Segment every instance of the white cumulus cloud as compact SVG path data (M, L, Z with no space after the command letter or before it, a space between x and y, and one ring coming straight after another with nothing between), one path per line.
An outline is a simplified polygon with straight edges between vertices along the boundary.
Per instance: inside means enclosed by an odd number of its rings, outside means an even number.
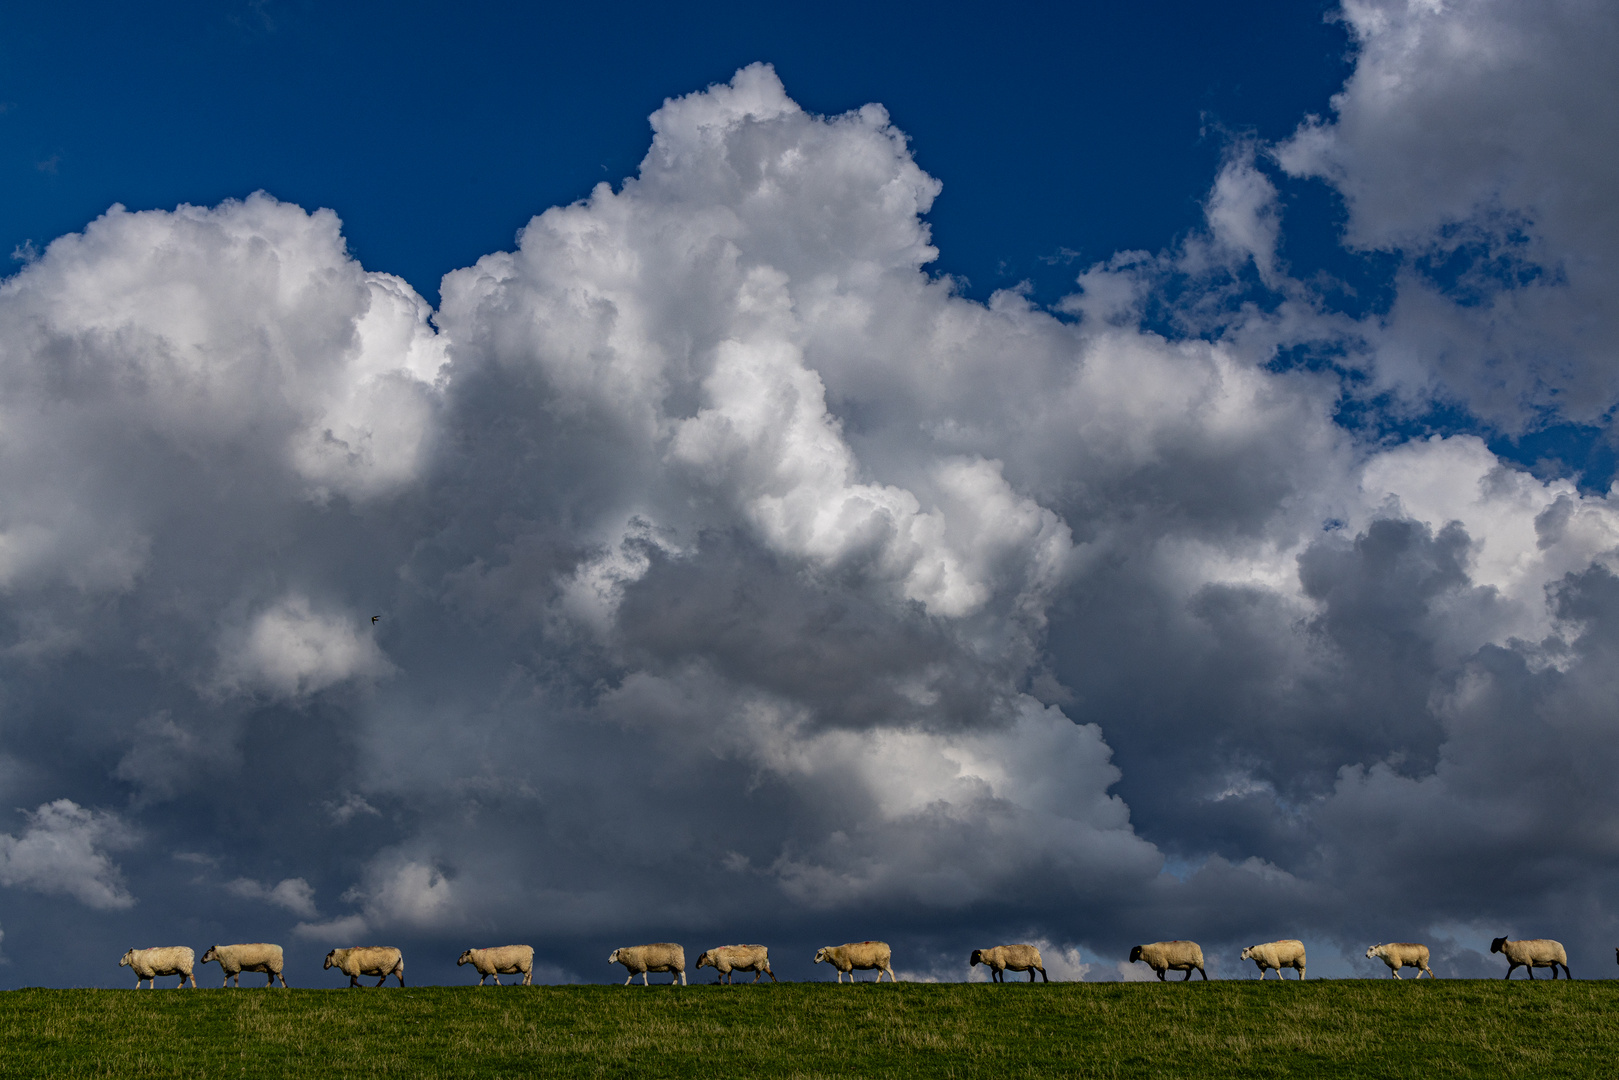
M55 895L67 895L92 908L109 911L131 907L137 902L124 883L122 872L107 852L129 847L134 843L134 831L116 814L88 809L66 798L43 804L27 815L27 823L20 835L0 834L0 885Z

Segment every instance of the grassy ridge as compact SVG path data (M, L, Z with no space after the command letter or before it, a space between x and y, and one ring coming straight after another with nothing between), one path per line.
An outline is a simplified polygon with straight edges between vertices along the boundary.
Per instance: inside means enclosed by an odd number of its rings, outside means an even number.
M1003 1075L1085 1077L1493 1077L1612 1076L1619 1067L1619 982L1385 981L1201 984L901 984L653 987L413 988L406 990L191 991L29 990L0 993L0 1075L71 1077L133 1076L421 1077L556 1076L986 1077Z

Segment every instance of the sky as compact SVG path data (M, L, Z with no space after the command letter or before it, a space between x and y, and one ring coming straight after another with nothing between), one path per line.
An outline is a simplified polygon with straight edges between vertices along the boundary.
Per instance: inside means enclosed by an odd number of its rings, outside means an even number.
M341 985L318 961L334 945L399 944L412 982L468 982L452 961L467 946L531 942L543 982L613 981L607 952L636 942L767 943L778 976L815 979L818 945L883 938L903 978L967 979L972 948L1038 942L1054 979L1146 979L1132 944L1198 939L1216 977L1253 977L1243 945L1301 937L1314 976L1384 976L1368 944L1426 940L1440 977L1499 976L1493 936L1560 938L1577 976L1607 975L1619 854L1614 656L1619 650L1619 496L1614 496L1619 182L1619 14L1596 2L1360 0L1335 4L820 7L811 14L712 4L702 11L284 4L64 5L0 18L0 507L0 985L128 985L115 959L131 945L283 942L293 985Z

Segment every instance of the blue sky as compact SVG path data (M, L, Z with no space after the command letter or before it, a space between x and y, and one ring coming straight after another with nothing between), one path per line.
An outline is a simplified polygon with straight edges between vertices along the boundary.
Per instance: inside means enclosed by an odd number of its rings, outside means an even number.
M506 246L532 214L633 174L647 143L646 117L666 98L719 81L757 59L773 63L805 109L832 114L880 101L914 141L920 163L947 185L930 218L943 252L936 269L964 277L973 296L1028 279L1048 301L1070 290L1075 267L1129 248L1159 249L1200 221L1199 203L1230 130L1283 138L1306 112L1322 113L1347 72L1348 35L1325 3L1248 3L1237 18L1202 3L1066 4L1002 9L847 4L771 10L753 4L622 8L605 15L570 6L470 3L448 13L440 4L167 3L155 11L108 4L21 5L2 16L5 248L74 231L116 201L136 210L212 203L263 189L281 199L338 210L351 247L364 262L401 275L432 300L442 274Z
M1366 944L1429 940L1442 977L1497 975L1496 934L1561 938L1579 975L1597 971L1619 930L1614 658L1619 649L1619 507L1613 500L1619 349L1619 142L1619 17L1590 0L1344 0L1343 4L1076 5L1040 9L566 10L278 3L61 7L0 13L0 333L0 809L0 985L122 983L114 958L132 943L284 942L294 985L317 985L326 948L371 940L405 947L415 982L462 982L452 959L470 944L535 943L545 982L602 981L610 949L646 940L766 942L783 977L814 978L813 949L839 940L890 939L902 977L966 978L969 951L1003 940L1040 942L1054 978L1142 978L1131 944L1195 937L1220 977L1240 977L1243 944L1300 936L1319 974L1376 976Z

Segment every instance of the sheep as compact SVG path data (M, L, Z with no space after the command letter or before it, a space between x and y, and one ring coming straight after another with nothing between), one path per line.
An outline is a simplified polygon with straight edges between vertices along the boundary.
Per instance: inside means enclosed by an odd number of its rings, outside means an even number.
M1513 970L1519 966L1525 966L1529 979L1533 979L1533 968L1538 967L1551 967L1554 981L1558 976L1558 968L1561 964L1565 977L1572 978L1566 963L1566 951L1560 942L1548 939L1509 940L1504 936L1493 940L1490 951L1504 953L1510 964L1505 978L1509 978Z
M756 973L753 982L757 983L764 974L769 974L773 983L778 981L770 968L767 948L761 945L732 945L713 948L701 954L695 965L696 970L708 966L715 968L727 984L731 984L733 971L752 971Z
M130 948L121 958L119 964L131 968L137 976L137 990L144 979L149 981L148 988L155 989L155 980L157 976L179 975L180 979L177 988L183 987L189 978L192 988L197 988L193 973L195 952L188 946L140 948Z
M623 985L629 985L636 973L642 974L644 986L649 985L648 972L667 972L672 974L671 985L686 985L686 966L683 946L671 943L657 943L645 945L619 948L612 951L607 962L623 964L629 973Z
M531 985L534 950L531 946L521 945L466 950L457 961L458 967L470 963L480 975L479 986L485 985L485 978L493 977L495 985L500 985L499 974L523 974L522 985Z
M814 963L829 962L837 971L837 981L841 983L845 974L854 982L853 971L877 969L878 973L876 981L880 983L883 972L887 972L891 982L896 981L891 965L891 950L889 944L879 941L864 941L820 948L814 956Z
M1435 977L1428 965L1430 950L1426 945L1413 943L1389 943L1370 946L1365 954L1367 958L1381 958L1389 968L1393 977L1400 978L1399 972L1402 967L1409 966L1419 968L1419 974L1415 977L1420 979L1422 973L1426 972L1431 979Z
M1282 980L1282 969L1289 967L1297 969L1299 981L1305 979L1306 953L1302 942L1296 939L1285 939L1268 943L1250 946L1241 951L1240 960L1254 960L1259 970L1261 981L1265 978L1268 969L1278 970L1278 978Z
M1035 981L1035 972L1038 971L1043 981L1049 982L1040 952L1034 945L1016 944L972 951L969 963L971 967L981 963L990 967L992 981L1004 982L1004 972L1008 969L1018 972L1027 971L1031 983Z
M1159 981L1165 981L1166 970L1180 970L1186 972L1182 981L1188 981L1194 968L1200 973L1204 981L1208 979L1200 946L1195 942L1177 940L1135 946L1129 956L1130 963L1144 961L1157 973Z
M267 974L266 989L272 986L279 977L283 988L287 988L283 973L284 964L282 947L274 944L212 945L203 956L201 963L219 962L225 975L222 987L229 986L233 975L238 989L240 984L240 974L244 971Z
M350 988L359 986L358 976L380 976L376 987L383 987L389 975L397 976L400 988L404 987L404 964L401 950L396 947L371 947L334 948L326 956L322 969L336 967L350 978Z

